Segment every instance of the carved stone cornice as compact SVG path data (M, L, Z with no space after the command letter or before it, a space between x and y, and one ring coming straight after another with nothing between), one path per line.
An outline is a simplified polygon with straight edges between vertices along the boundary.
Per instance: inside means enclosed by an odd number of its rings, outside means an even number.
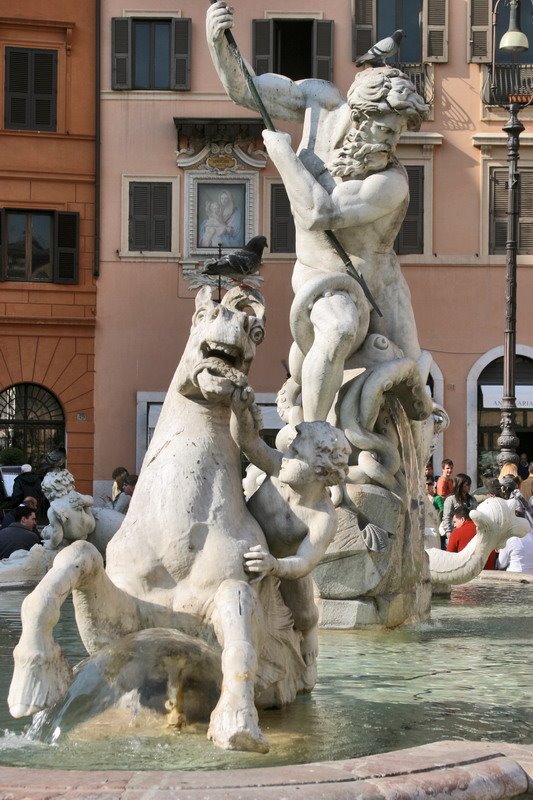
M178 140L177 159L178 166L185 168L204 166L209 169L219 173L238 169L240 165L257 169L266 166L267 156L262 142L261 133L265 125L258 119L224 118L209 119L203 118L174 118L174 122L176 127Z

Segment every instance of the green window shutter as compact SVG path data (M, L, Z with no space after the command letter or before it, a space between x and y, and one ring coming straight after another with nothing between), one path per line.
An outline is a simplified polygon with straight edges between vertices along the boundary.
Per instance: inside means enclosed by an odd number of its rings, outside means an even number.
M33 127L38 130L56 130L56 124L57 65L57 51L43 51L35 50L33 54L33 82Z
M119 17L121 18L112 18L112 89L117 90L124 90L131 89L132 85L132 22L131 18Z
M129 188L129 251L161 251L166 252L171 250L171 184L162 182L131 182Z
M504 254L506 251L507 229L507 209L508 193L507 188L508 170L502 169L492 169L490 173L490 197L489 220L489 254Z
M172 19L171 34L171 89L177 91L183 91L190 90L190 68L191 46L191 19L188 18Z
M313 20L312 37L312 77L332 82L333 60L333 20Z
M274 72L274 19L264 20L256 19L252 21L252 61L254 72L258 75Z
M291 253L295 252L295 228L289 201L286 190L283 184L273 184L271 187L271 198L270 209L271 213L270 236L270 252L275 253Z
M469 34L468 61L478 63L490 63L491 59L492 5L491 0L469 0L468 12Z
M131 182L129 188L129 251L146 251L150 250L150 192L151 184L147 182Z
M153 251L170 251L171 247L171 237L170 233L171 223L171 183L154 183L151 187L151 245L150 249Z
M26 129L30 127L30 65L31 51L17 48L6 48L6 73L5 114L5 128Z
M78 283L79 243L79 214L72 212L54 212L55 239L53 277L55 283L68 284Z
M352 60L354 61L360 56L366 53L375 42L376 37L375 16L375 0L355 0L355 13L352 22Z
M7 248L6 235L5 233L6 227L5 211L2 207L0 210L0 281L6 281Z
M448 0L424 0L423 5L424 30L423 41L423 61L426 63L438 63L447 62L448 58Z
M520 197L519 226L518 245L520 254L529 254L533 253L533 170L527 169L519 169L520 181Z
M410 198L406 214L395 243L394 248L397 254L424 254L424 219L423 208L424 186L424 167L420 165L406 166L409 183L409 190Z

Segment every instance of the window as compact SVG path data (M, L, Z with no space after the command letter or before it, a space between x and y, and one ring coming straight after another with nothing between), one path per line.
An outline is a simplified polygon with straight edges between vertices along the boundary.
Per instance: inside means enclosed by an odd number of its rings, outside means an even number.
M256 75L272 72L284 75L294 80L298 80L312 77L332 81L333 33L333 22L313 19L259 19L253 20L252 37L253 64Z
M362 55L377 41L388 36L394 29L403 29L406 35L402 42L397 61L403 64L442 62L447 61L447 43L448 0L355 0L355 10L353 22L353 60Z
M55 448L63 446L65 441L65 421L62 409L56 397L40 385L29 383L19 383L0 391L0 449L15 447L23 451L24 459L35 467L39 466L47 453Z
M112 88L116 90L170 90L177 91L190 90L190 58L191 20L186 18L162 19L140 19L127 17L112 19Z
M469 61L483 63L490 63L492 56L492 16L495 0L469 0ZM532 64L532 58L530 50L516 53L501 51L498 45L509 24L509 7L507 3L501 3L498 11L495 37L496 43L496 64ZM521 30L527 35L530 44L533 40L533 21L531 13L531 4L519 1L520 23ZM531 79L531 70L527 76Z
M424 214L423 210L424 188L424 167L420 165L405 165L408 177L410 197L409 203L405 217L394 245L394 250L398 255L411 254L424 254Z
M270 206L270 253L291 253L295 252L295 229L289 201L286 190L282 183L271 185Z
M129 226L128 247L130 251L142 251L167 252L171 251L172 184L168 182L140 182L132 181L129 185Z
M0 275L1 280L18 281L33 281L72 284L78 281L78 239L79 217L78 213L66 212L31 211L19 209L0 209L1 266Z
M6 66L5 89L5 127L9 129L51 131L56 131L57 65L57 50L27 49L7 47L5 51Z
M490 173L489 240L489 254L505 254L506 250L507 230L508 176L508 170L503 168L491 168ZM518 253L523 254L533 254L533 167L523 167L519 170L520 180L520 190L518 236Z

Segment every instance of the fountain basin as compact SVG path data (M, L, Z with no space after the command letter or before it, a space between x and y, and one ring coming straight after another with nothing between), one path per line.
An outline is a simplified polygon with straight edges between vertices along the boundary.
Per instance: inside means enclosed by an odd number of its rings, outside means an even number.
M439 599L434 603L432 623L391 631L320 631L319 683L311 695L300 697L289 709L261 712L261 724L272 746L268 755L222 751L207 742L202 724L181 733L161 728L160 720L139 728L134 720L110 739L114 719L93 720L92 725L71 730L53 745L27 740L23 734L28 722L10 719L5 702L0 707L0 765L5 766L83 768L94 770L227 770L357 758L449 740L481 740L523 745L533 742L533 717L531 711L532 638L533 576L524 576L525 583L514 582L512 576L497 576L454 588L450 599ZM12 671L11 652L20 632L19 607L25 593L16 591L0 593L1 638L0 643L0 693L5 699ZM85 655L73 622L72 606L67 605L56 630L69 659L74 663Z

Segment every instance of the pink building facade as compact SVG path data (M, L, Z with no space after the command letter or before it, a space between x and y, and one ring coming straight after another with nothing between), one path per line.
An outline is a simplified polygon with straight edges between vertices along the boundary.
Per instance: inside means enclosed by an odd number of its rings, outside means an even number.
M260 232L269 242L261 272L267 305L267 335L252 367L251 382L264 408L267 429L277 428L274 397L286 377L286 360L291 340L288 319L292 295L290 284L294 245L286 200L278 174L263 152L259 116L233 104L226 96L212 65L205 39L204 5L188 0L173 8L154 0L132 0L126 7L117 0L108 0L101 18L101 232L96 331L94 492L103 491L116 465L138 470L164 394L187 340L195 300L185 276L216 252L220 232L209 218L213 203L229 202L238 213L239 229L227 247ZM490 463L499 431L505 298L506 136L502 131L508 112L489 104L491 41L489 2L468 6L455 0L421 0L417 8L398 3L393 16L375 0L309 5L308 0L294 0L280 11L252 0L238 8L234 34L244 56L259 71L279 71L296 79L313 76L332 80L345 93L354 77L354 56L383 34L401 26L408 35L398 57L431 105L431 116L420 132L403 134L397 153L409 172L412 200L398 245L402 267L411 290L421 346L432 353L431 389L450 414L451 424L435 457L437 470L442 456L453 457L457 471L468 471L476 481L478 468ZM533 110L520 112L525 129L521 137L522 193L518 266L517 357L518 432L521 448L533 460L533 321L528 305L533 293ZM518 63L508 68L527 82L528 68ZM280 124L298 142L299 129Z

